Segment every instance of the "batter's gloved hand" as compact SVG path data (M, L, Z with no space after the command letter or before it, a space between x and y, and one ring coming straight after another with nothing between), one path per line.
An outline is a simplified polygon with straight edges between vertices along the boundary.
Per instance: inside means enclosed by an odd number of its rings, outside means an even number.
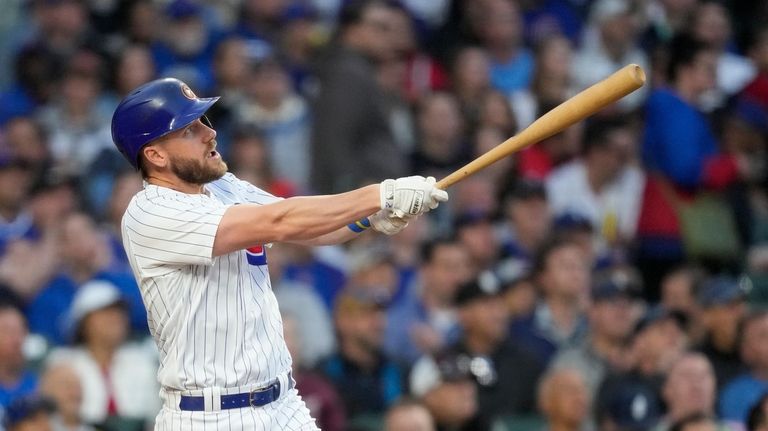
M369 217L372 228L378 232L388 235L393 235L398 233L406 227L408 226L409 221L417 216L396 217L390 211L383 209Z
M396 217L403 217L407 215L413 216L425 213L432 209L436 209L440 202L444 202L448 200L448 193L435 187L436 181L434 177L411 176L394 179L387 179L380 184L380 188L381 208L390 212Z

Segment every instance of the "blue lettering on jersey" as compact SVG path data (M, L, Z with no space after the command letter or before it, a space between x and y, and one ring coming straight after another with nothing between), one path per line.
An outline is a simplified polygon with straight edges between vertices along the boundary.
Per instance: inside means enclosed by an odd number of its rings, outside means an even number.
M258 266L267 264L266 253L265 247L262 245L257 245L246 249L246 254L247 260L250 265L254 265Z

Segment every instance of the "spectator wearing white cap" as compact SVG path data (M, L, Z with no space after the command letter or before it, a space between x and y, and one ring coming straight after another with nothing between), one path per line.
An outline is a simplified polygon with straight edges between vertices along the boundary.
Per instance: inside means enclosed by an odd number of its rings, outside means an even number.
M118 418L139 422L151 423L160 408L159 390L155 376L157 372L157 360L154 352L146 347L127 342L129 325L127 306L118 289L111 283L99 280L88 282L79 288L68 314L68 331L76 346L58 348L51 352L49 359L51 365L63 361L72 367L78 375L83 391L81 415L85 423L100 424L111 418Z

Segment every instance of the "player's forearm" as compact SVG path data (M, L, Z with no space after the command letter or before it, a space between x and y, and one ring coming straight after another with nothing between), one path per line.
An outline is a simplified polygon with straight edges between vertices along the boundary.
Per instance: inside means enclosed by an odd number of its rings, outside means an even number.
M237 205L228 209L220 223L214 245L214 255L219 255L258 244L274 242L298 242L309 241L340 229L352 221L369 215L380 209L381 204L378 184L365 187L341 194L331 195L289 198L272 204L260 206L252 205Z
M339 244L344 243L360 235L360 233L353 231L346 226L335 230L326 234L315 237L310 239L297 241L289 241L295 243L310 246L319 246Z

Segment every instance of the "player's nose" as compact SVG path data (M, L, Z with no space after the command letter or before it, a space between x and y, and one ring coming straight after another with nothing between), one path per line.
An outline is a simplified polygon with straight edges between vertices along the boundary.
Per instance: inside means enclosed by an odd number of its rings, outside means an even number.
M207 125L204 125L205 129L205 138L204 142L210 142L210 141L215 139L217 135L217 133L214 129Z

